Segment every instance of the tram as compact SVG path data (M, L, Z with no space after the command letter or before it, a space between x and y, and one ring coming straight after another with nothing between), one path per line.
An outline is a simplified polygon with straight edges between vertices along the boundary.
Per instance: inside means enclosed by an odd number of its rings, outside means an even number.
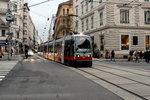
M58 62L64 64L71 65L82 64L86 65L90 67L92 66L92 49L91 38L89 36L85 35L67 35L62 38L48 42L46 42L42 44L41 45L39 49L39 54L44 57L53 61Z

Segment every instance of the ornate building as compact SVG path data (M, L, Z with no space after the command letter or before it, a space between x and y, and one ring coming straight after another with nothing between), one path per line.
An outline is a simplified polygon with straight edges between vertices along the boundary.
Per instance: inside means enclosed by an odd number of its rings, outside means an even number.
M60 4L59 5L58 10L57 12L55 21L54 26L54 37L56 38L60 38L64 36L65 35L70 34L71 31L72 33L73 29L73 20L72 16L69 15L73 14L73 4L71 3L73 3L71 0Z
M150 50L150 11L149 9L150 5L150 1L148 0L98 0L100 1L92 0L90 2L83 0L74 0L73 5L75 13L75 14L79 16L77 19L78 21L78 31L91 36L96 46L100 51L104 53L105 50L115 50L116 53L118 57L127 57L129 53L130 50L142 50L142 51L146 50Z

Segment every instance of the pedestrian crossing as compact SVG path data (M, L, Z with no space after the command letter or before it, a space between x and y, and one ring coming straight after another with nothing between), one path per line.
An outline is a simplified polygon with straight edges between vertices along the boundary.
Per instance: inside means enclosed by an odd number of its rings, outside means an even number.
M0 82L5 78L7 74L11 71L18 62L19 61L0 61Z

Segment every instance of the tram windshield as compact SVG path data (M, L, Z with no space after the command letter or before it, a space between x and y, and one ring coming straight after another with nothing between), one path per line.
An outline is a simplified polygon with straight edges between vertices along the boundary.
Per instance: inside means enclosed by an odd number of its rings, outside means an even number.
M90 53L91 51L91 49L90 38L84 37L76 37L76 52L79 53Z

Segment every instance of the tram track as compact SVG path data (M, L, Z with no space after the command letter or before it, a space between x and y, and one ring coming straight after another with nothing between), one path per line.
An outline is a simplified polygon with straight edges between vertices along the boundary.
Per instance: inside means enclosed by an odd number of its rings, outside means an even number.
M122 69L112 67L104 65L98 64L93 64L95 65L102 66L100 67L105 67L118 70L127 72L132 73L134 74L143 76L148 77L150 78L150 75L145 75L137 73L130 71L129 71ZM149 72L150 74L150 71L146 71L144 72ZM131 69L130 68L130 70L131 70ZM142 71L143 71L143 70L142 69Z
M123 76L116 74L106 71L102 70L99 68L97 68L93 67L93 69L99 70L107 73L121 77L135 82L148 86L150 86L150 84L147 84L133 79L125 77L126 76ZM150 78L149 76L147 76L135 73L127 71L124 72L129 72L130 73L139 75L143 76L148 77ZM103 66L106 67L108 66ZM116 68L111 68L114 69ZM100 64L99 66L101 66ZM117 70L119 70L118 68ZM122 69L121 71L123 71ZM98 64L97 63L97 65L98 65ZM109 68L110 68L110 67L109 66Z
M90 75L98 79L110 84L127 92L133 95L138 97L142 100L148 100L148 99L138 94L123 87L108 80L98 75L94 74L91 72L85 69L88 69L86 68L75 68L78 70ZM143 83L129 78L119 75L105 71L98 68L95 68L94 66L91 68L87 68L90 70L91 69L92 70L96 70L97 71L106 73L120 77L124 79L130 80L136 82L134 83L138 83L146 86L150 86L149 84ZM122 71L128 72L128 73L131 71L121 70ZM133 74L134 74L141 75L139 74L130 72ZM111 67L105 66L106 67L110 68ZM116 70L120 70L115 68L114 68ZM150 77L148 76L144 75L146 76L144 77ZM92 64L95 65L99 65L97 64Z

